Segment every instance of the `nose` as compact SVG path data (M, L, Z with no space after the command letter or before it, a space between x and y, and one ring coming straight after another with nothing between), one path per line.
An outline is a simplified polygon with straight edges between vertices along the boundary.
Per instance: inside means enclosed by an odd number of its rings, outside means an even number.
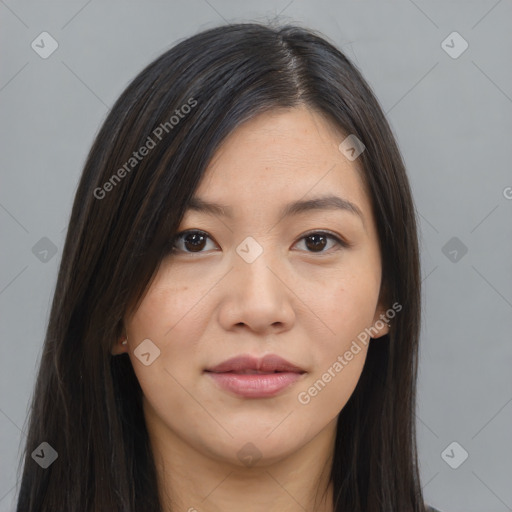
M270 260L264 252L255 261L249 263L236 256L233 269L228 275L223 284L222 302L219 311L219 322L225 330L229 331L246 329L262 335L271 334L276 334L290 329L295 321L294 301L297 300L284 274L275 260Z

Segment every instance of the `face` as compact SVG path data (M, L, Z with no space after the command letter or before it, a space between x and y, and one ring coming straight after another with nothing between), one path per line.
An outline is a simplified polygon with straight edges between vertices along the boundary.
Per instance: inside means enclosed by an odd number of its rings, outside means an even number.
M351 161L337 148L346 136L318 114L304 107L261 114L235 130L218 150L195 194L197 205L185 214L173 251L166 256L138 310L125 323L127 350L144 395L144 411L149 430L176 443L182 443L211 458L242 465L247 454L260 458L260 465L281 459L301 449L318 434L333 427L334 421L354 390L365 362L369 337L360 334L374 325L373 339L387 333L387 325L380 321L387 305L380 305L381 259L372 208L355 161ZM204 203L222 204L222 209L204 208ZM218 367L221 363L240 356L240 360Z

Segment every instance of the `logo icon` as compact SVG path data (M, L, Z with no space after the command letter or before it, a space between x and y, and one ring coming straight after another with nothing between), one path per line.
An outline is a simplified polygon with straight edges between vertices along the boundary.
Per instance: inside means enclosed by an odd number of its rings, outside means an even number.
M468 43L458 32L454 31L447 36L441 43L441 47L452 59L456 59L460 57L467 49L469 45Z
M238 451L237 455L240 461L244 464L249 467L253 466L262 456L261 452L258 449L252 442L248 442Z
M150 365L159 357L161 352L157 345L153 343L150 339L145 339L136 347L134 351L134 355L146 366Z
M49 58L59 46L57 42L48 32L44 31L34 39L31 44L32 49L43 59Z
M51 240L46 237L42 237L32 248L32 253L43 263L47 263L55 255L57 251L57 247Z
M452 237L442 248L442 252L448 259L454 263L458 263L464 256L468 251L467 246L457 237Z
M360 155L360 154L364 152L366 148L360 139L355 135L351 134L341 142L338 148L344 155L348 160L353 161L357 159Z
M236 251L239 255L243 259L248 263L254 262L263 252L263 247L252 237L250 236L246 238L237 246Z
M43 442L32 452L31 456L35 462L36 462L44 469L48 468L58 457L58 454L49 443Z
M460 444L454 441L449 445L445 449L441 454L441 458L453 469L460 467L468 457L468 453Z

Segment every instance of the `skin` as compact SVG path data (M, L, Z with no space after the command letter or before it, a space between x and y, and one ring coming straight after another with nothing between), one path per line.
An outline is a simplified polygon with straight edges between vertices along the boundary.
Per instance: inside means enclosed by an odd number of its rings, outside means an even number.
M349 348L360 332L376 323L390 305L380 304L381 258L371 204L355 161L349 161L337 148L346 136L318 113L304 107L261 114L236 129L217 151L195 196L232 207L233 218L188 211L178 231L198 229L209 235L198 253L191 242L178 244L181 251L165 257L137 312L123 321L128 344L116 343L113 355L127 351L144 394L144 413L157 468L161 496L167 510L180 511L277 511L332 510L329 473L338 416L360 379L368 347L360 342L361 350L307 404L299 403L298 394L308 390ZM299 381L272 398L240 398L220 389L203 370L239 354L249 354L256 357L274 353L307 371ZM363 216L341 210L312 210L281 219L278 213L288 202L334 194L356 204ZM160 349L160 355L146 367L133 352L144 339L149 339ZM253 263L247 263L235 250L249 235L264 251ZM352 245L346 249L328 237L323 248L303 236L328 230ZM237 454L255 451L261 458L249 466ZM386 323L373 338L378 338L389 332ZM242 448L249 442L256 448Z

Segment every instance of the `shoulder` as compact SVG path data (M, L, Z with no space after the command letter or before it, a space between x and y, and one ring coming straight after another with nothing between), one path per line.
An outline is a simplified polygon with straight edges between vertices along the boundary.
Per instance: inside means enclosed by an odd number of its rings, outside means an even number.
M426 505L426 512L442 512L436 508L432 507L433 506Z

